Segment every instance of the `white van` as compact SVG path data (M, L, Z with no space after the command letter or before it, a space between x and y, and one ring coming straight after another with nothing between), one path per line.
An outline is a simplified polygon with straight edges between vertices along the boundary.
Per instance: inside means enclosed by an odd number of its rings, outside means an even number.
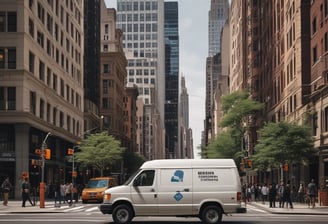
M214 224L222 222L222 214L233 213L245 213L247 209L241 206L241 187L239 174L233 159L169 159L167 160L155 160L145 162L135 174L131 176L127 182L120 186L113 187L105 191L103 203L98 207L103 214L112 214L114 222L122 224L129 223L136 216L188 216L198 217L205 223Z

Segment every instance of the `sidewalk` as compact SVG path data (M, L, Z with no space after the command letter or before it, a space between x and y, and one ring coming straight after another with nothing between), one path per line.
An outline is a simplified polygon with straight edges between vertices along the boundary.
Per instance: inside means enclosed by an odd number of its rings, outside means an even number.
M4 206L1 200L0 207L0 214L3 213L60 213L64 212L63 208L68 208L70 207L66 204L61 204L61 207L55 207L55 202L53 201L45 201L45 205L44 208L40 208L40 205L38 201L35 206L31 206L30 203L26 202L26 207L22 207L22 201L18 200L9 200L8 205Z
M288 207L288 209L285 204L285 208L279 208L279 202L277 203L276 201L276 208L269 208L269 202L265 202L265 204L259 201L258 202L252 201L254 202L247 202L246 207L247 209L247 205L251 205L253 206L261 209L274 214L287 214L310 215L308 214L317 215L328 215L328 206L320 206L317 202L315 208L309 208L307 204L303 203L293 202L293 207L292 209Z

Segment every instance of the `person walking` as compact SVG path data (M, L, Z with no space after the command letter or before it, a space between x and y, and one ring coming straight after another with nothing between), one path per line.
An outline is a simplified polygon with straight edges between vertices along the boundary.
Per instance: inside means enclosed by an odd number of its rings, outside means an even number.
M280 209L283 205L284 200L283 196L285 188L284 183L282 180L278 189L279 203L279 207Z
M22 183L22 207L26 207L25 206L26 201L29 201L31 205L31 206L35 206L34 205L31 200L30 195L30 189L31 189L29 181L28 183L28 178L25 178L23 182Z
M269 187L269 207L271 208L275 208L276 206L276 199L277 191L276 186L273 182L273 184L270 184Z
M308 183L307 192L308 196L310 199L310 203L313 209L315 206L315 202L317 195L317 188L314 180L313 178L309 184Z
M293 206L291 198L291 187L289 183L288 182L284 190L283 195L283 201L282 206L283 208L286 201L286 206L288 209L288 205L289 203L291 210L293 207Z
M9 177L7 177L3 182L1 186L3 194L3 205L5 206L9 205L8 204L9 193L12 187L12 185L9 180Z
M266 200L267 202L268 192L269 190L265 182L261 189L262 197L262 202L264 205Z
M304 183L300 183L298 190L297 196L298 198L298 202L303 203L305 203L305 191L306 193L305 188L303 184Z

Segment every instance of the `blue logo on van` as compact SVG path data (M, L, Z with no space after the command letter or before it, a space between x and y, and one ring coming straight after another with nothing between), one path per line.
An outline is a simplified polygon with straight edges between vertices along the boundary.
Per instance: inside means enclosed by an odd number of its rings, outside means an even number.
M181 170L176 170L174 174L171 178L171 182L183 182L183 180L184 172Z
M174 195L174 199L177 201L180 201L183 197L183 195L179 192L178 192Z

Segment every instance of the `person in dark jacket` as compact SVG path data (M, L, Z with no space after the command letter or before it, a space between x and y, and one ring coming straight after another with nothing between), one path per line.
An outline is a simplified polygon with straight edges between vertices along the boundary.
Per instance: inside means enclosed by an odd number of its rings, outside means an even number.
M288 205L289 203L291 210L293 207L293 206L291 198L291 189L289 181L286 185L285 189L283 193L283 202L282 206L283 208L286 201L286 206L288 209Z
M270 208L275 208L276 206L276 201L277 191L276 186L273 182L273 184L270 184L269 187L269 204Z

